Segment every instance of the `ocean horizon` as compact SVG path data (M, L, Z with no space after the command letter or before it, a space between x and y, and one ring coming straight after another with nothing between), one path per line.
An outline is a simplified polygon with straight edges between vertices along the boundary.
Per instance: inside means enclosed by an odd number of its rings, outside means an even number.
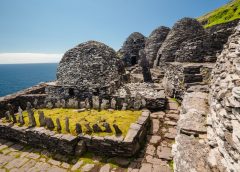
M43 82L51 81L56 79L56 71L58 63L27 63L25 64L0 64L0 97L8 95L27 88L40 83Z

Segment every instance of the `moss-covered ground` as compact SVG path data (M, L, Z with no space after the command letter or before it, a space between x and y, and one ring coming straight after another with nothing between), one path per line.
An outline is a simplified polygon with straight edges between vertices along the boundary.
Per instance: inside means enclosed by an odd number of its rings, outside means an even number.
M240 18L240 0L233 0L227 4L209 13L203 16L198 18L199 21L203 23L204 23L204 27L207 28L215 25L229 22Z
M66 134L65 127L65 118L69 116L70 132L71 134L76 135L75 128L76 123L80 123L82 127L83 133L86 133L86 129L84 125L85 124L89 123L92 128L93 123L94 124L98 124L102 129L104 129L102 125L104 122L108 122L110 125L113 132L113 133L100 132L98 133L92 133L92 135L103 136L109 135L113 135L115 134L115 130L112 126L113 124L117 124L122 132L123 137L124 135L125 137L127 133L131 123L135 123L141 114L141 111L133 111L129 110L123 111L112 111L104 110L100 111L94 110L87 110L83 112L77 112L76 110L72 109L59 108L56 108L52 109L37 109L32 111L34 111L34 115L37 123L37 126L40 126L39 121L38 111L43 111L46 118L47 117L51 117L55 125L56 126L56 119L59 118L61 125L62 129L61 133L62 133ZM27 116L28 116L26 111L24 111L23 114L25 122L25 125L28 126L29 120ZM55 128L54 130L56 130L56 127Z

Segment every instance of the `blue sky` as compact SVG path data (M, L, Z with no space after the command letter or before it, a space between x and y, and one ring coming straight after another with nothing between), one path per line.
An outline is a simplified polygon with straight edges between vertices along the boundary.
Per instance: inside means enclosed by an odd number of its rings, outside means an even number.
M171 27L175 22L183 17L198 17L228 2L228 0L0 0L0 64L2 60L1 53L22 53L61 54L72 47L82 42L89 40L97 40L103 42L118 51L124 41L132 32L137 31L147 36L157 27L162 25Z

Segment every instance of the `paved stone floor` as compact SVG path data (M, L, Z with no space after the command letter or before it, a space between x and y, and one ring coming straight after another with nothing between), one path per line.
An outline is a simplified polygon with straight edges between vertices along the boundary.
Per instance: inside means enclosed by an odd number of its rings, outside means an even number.
M25 145L1 139L0 140L0 172L32 172L43 171L54 172L75 171L88 172L86 171L99 172L122 172L126 171L131 172L168 172L172 171L172 157L171 150L176 134L176 123L179 117L178 104L169 98L168 102L167 109L164 113L163 111L157 112L151 114L152 126L148 135L146 145L136 157L130 161L129 159L123 159L115 158L107 159L103 157L95 156L89 153L79 158L60 155L61 154L52 154L46 150L33 148ZM115 161L122 166L116 165Z

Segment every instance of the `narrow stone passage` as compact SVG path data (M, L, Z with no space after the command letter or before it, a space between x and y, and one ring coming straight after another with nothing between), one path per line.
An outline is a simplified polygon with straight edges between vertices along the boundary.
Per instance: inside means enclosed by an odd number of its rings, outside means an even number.
M174 143L177 132L176 128L179 117L179 107L178 103L174 100L169 98L167 102L167 109L164 111L155 112L151 114L152 126L148 135L146 146L144 148L134 161L130 165L127 172L168 172L173 171L172 168L173 165L172 146Z

